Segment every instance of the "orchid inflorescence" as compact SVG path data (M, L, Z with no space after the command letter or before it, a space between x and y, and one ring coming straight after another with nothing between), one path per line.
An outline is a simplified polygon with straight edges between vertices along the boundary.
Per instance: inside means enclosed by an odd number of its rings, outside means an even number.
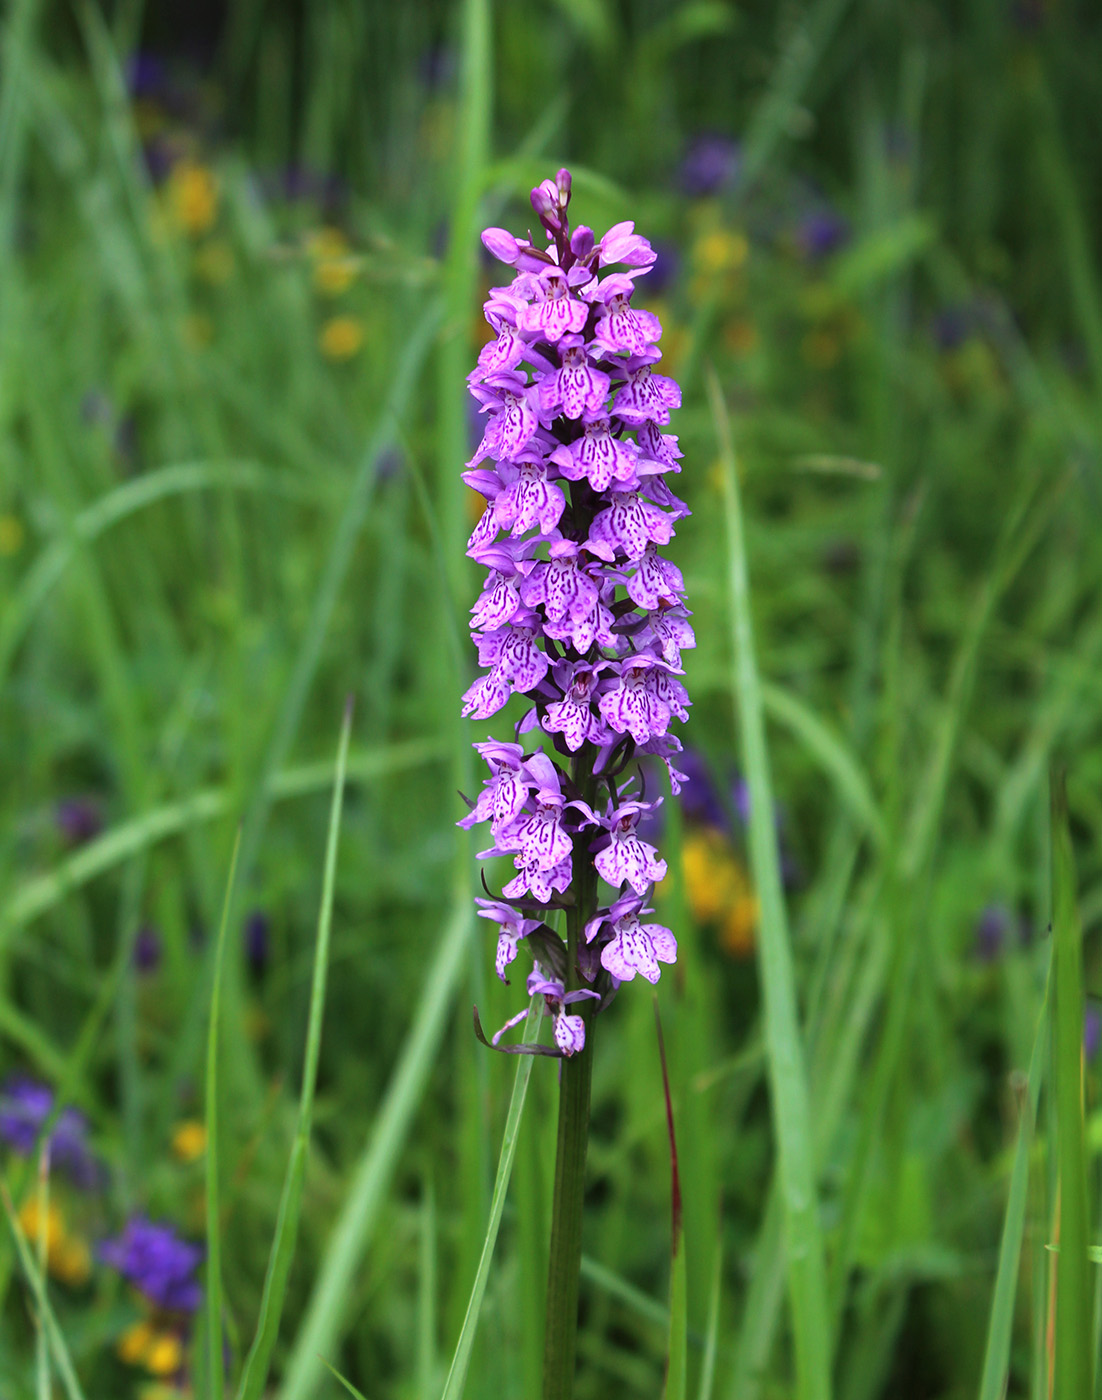
M656 260L651 245L624 221L597 240L589 227L569 228L570 172L564 169L532 191L532 206L548 236L545 248L492 227L481 235L488 251L516 270L511 285L491 289L484 312L497 337L484 347L468 383L488 422L463 479L487 501L466 553L490 572L472 612L472 635L484 673L465 693L463 715L483 720L499 712L515 693L532 701L510 741L475 743L490 773L462 827L490 821L493 843L479 858L512 854L516 873L497 898L478 900L481 915L499 925L496 970L503 982L520 940L527 940L536 964L527 989L546 998L558 1054L571 1056L584 1046L584 1018L565 1009L583 999L603 1000L637 973L655 984L662 964L676 961L676 941L670 930L647 920L649 893L667 867L639 830L662 800L647 800L642 775L624 777L636 754L654 755L666 764L674 794L682 779L671 761L682 747L668 726L688 716L680 650L695 646L680 570L659 554L688 508L671 492L665 477L680 470L677 437L662 431L682 397L676 381L656 371L661 324L654 314L631 306L636 281ZM574 969L568 966L567 944L545 922L553 910L574 907L593 869L616 893L586 910ZM523 738L538 730L547 743L527 750ZM569 770L555 761L547 748L569 760Z

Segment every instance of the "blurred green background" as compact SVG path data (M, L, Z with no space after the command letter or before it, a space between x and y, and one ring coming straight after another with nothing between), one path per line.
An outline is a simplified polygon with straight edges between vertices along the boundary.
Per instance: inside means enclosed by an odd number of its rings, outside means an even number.
M1049 958L1048 763L1068 766L1090 992L1102 988L1094 938L1102 921L1102 296L1099 273L1102 11L1070 0L811 0L811 4L646 0L117 4L8 0L0 68L0 1071L31 1073L85 1113L108 1176L95 1193L56 1185L51 1300L87 1397L177 1393L118 1345L141 1309L95 1257L95 1243L137 1209L203 1237L203 1064L215 939L236 827L244 823L222 1001L221 1259L232 1376L252 1336L296 1114L335 749L346 696L355 701L312 1156L272 1395L339 1395L319 1351L371 1400L440 1394L479 1256L514 1065L475 1044L469 1006L496 1027L519 1003L492 978L491 930L473 927L474 848L453 826L476 783L458 697L475 672L464 623L479 582L462 549L476 515L458 476L472 443L464 377L488 332L479 307L496 270L480 255L482 226L529 227L528 188L566 163L574 172L573 218L598 230L630 217L661 254L638 299L663 317L665 367L683 383L681 488L693 510L670 552L685 574L699 647L686 658L695 777L662 838L673 872L658 895L684 954L661 984L686 1198L690 1394L726 1400L796 1395L736 724L722 473L708 378L729 407L740 476L827 1255L834 1392L844 1400L978 1395L1015 1139ZM630 986L601 1021L586 1227L579 1400L661 1394L667 1335L669 1157L650 997ZM554 1122L554 1064L535 1063L508 1203L465 1395L500 1400L537 1395ZM1055 1169L1043 1094L1010 1327L1010 1395L1047 1396ZM11 1237L0 1242L0 1395L41 1397L42 1363ZM1087 1004L1089 1180L1098 1178L1098 1020ZM1 1159L17 1207L34 1184L25 1159ZM187 1385L210 1394L196 1355Z

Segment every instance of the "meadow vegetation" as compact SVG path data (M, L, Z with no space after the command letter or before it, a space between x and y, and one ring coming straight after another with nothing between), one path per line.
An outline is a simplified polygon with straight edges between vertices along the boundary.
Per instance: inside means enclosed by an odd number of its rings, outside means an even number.
M0 1161L9 1225L0 1230L0 1396L315 1396L347 1394L322 1359L369 1400L527 1400L539 1392L556 1093L553 1061L514 1062L476 1043L470 1008L496 1028L518 1004L493 978L493 937L474 915L477 843L454 826L477 784L459 698L475 674L465 626L480 578L462 551L482 503L459 480L475 441L464 379L487 336L482 226L529 227L528 188L569 163L575 218L599 230L631 217L661 255L642 300L662 315L664 365L682 381L680 492L693 510L669 551L685 576L698 646L686 655L690 784L663 809L669 873L655 899L683 954L659 985L684 1196L685 1297L670 1317L670 1156L652 1002L637 991L601 1014L585 1224L577 1400L662 1395L671 1334L686 1338L685 1394L704 1400L998 1400L1086 1400L1102 1327L1102 1295L1093 1286L1100 1110L1097 930L1102 926L1102 292L1099 271L1100 20L1086 4L832 0L738 6L714 0L233 3L206 49L155 5L13 0L4 10L0 59ZM467 1313L493 1203L502 1224L474 1309ZM798 1025L762 989L762 971L792 989ZM504 1133L512 1179L494 1193ZM34 1151L53 1127L53 1171ZM125 1236L135 1219L172 1234Z

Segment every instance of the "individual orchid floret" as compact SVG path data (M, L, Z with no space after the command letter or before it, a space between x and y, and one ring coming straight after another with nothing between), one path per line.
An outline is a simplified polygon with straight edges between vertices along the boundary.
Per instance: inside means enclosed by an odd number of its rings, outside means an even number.
M600 698L600 713L616 733L629 733L638 745L654 736L665 734L671 718L670 705L657 694L656 681L658 673L668 669L668 664L653 655L644 653L628 657L619 665L616 682Z
M657 808L658 802L629 801L617 806L602 823L611 831L611 843L595 857L596 869L606 882L617 889L627 882L638 895L644 896L650 887L665 878L668 863L658 857L656 848L639 837L637 830L640 819Z
M499 567L491 570L482 593L471 610L473 627L479 630L492 630L500 628L510 622L523 608L520 593L522 576L514 561L502 552L503 557L498 561ZM489 563L490 549L481 552L480 562Z
M601 965L617 982L632 981L637 973L653 984L658 982L660 975L659 963L673 964L676 960L677 942L671 931L661 925L652 923L640 924L640 915L654 912L637 897L628 896L618 900L586 925L586 938L591 944L595 938L603 943L600 956ZM602 942L611 933L611 939Z
M657 350L632 355L625 363L626 382L617 392L612 405L612 412L629 425L642 425L648 422L663 425L668 424L671 410L681 407L681 391L675 380L667 376L655 373L652 367L661 357Z
M540 273L538 301L523 308L518 317L518 324L521 330L538 333L544 340L553 343L559 341L566 335L579 333L584 329L590 311L587 305L571 296L568 275L560 268L552 265Z
M490 767L491 773L470 813L457 824L466 830L489 819L494 837L518 816L526 803L532 783L523 765L523 748L517 743L500 743L491 739L474 746Z
M568 802L563 792L560 771L546 755L538 752L526 761L525 770L537 785L533 795L534 811L522 814L502 833L502 841L510 841L526 862L541 870L550 871L566 861L571 852L571 840L563 825L567 807L576 804Z
M582 989L566 992L561 979L545 977L537 963L527 980L527 989L530 996L541 995L545 998L545 1012L553 1017L553 1037L562 1055L569 1057L583 1049L585 1042L585 1024L582 1016L566 1013L565 1007L587 999L600 999L599 993L589 989ZM496 1047L506 1032L526 1018L528 1013L526 1008L513 1017L492 1037L491 1044Z
M518 943L541 925L538 920L525 918L521 913L505 902L476 898L476 903L479 907L478 916L494 921L498 926L498 941L495 962L495 970L500 980L507 985L506 968L516 959Z
M565 478L572 481L586 479L596 492L606 492L614 480L619 483L631 482L635 478L639 452L634 444L622 441L612 435L610 419L600 414L585 422L583 435L570 443L554 448L550 458L560 469Z
M548 705L543 724L544 731L551 734L561 733L568 749L574 754L587 742L600 746L611 739L609 728L594 706L600 674L607 666L608 662L600 662L595 665L587 662L574 664L564 661L554 665L552 672L555 681L563 691L563 699Z
M514 458L524 449L538 426L538 390L530 389L522 376L515 371L504 371L487 376L482 385L474 386L472 391L492 412L479 447L468 464L471 468L489 456L500 458Z
M624 352L633 356L646 355L662 333L661 322L653 313L631 308L629 301L635 289L632 278L619 274L604 279L597 294L598 298L604 305L604 314L598 319L593 338L601 348L609 352Z
M572 334L563 337L560 343L562 366L548 374L540 383L540 408L544 413L561 411L572 420L580 419L585 414L596 415L602 412L609 393L610 381L608 374L594 367L590 362L584 340L580 335Z
M553 1038L564 1056L570 1056L583 1050L585 1042L585 1023L580 1015L565 1013L565 1007L587 999L600 999L600 994L587 988L566 992L560 979L544 977L537 963L528 980L527 988L530 995L544 995L546 1011L553 1017Z
M511 537L515 538L538 526L541 534L550 534L558 524L565 508L565 497L561 488L549 479L550 464L542 457L530 455L513 464L516 472L515 478L495 495L493 507L495 520L500 528L508 531Z
M598 243L599 260L602 267L617 263L643 270L649 269L658 257L647 240L634 232L634 221L625 221L613 226Z
M584 557L580 546L572 540L560 539L549 545L549 561L538 561L522 585L522 596L529 609L542 605L548 619L554 622L585 617L591 610L599 597L599 588L592 575L593 566Z
M613 490L610 506L596 516L589 530L588 548L610 562L619 554L631 561L641 560L649 544L666 545L674 535L671 518L636 492L622 492Z
M671 562L662 558L653 544L649 544L644 551L633 574L627 579L627 594L636 605L648 611L673 605L685 594L682 572Z
M679 605L660 605L646 614L642 627L636 635L636 641L640 646L652 648L670 665L681 668L681 649L693 649L696 645L695 634L688 620L688 610Z

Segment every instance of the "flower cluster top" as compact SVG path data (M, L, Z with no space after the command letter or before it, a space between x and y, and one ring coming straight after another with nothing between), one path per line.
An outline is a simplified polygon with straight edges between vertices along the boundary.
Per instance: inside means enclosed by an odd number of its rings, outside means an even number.
M517 872L498 899L480 901L482 915L499 924L497 971L502 980L521 939L530 938L536 964L529 990L546 996L559 1053L570 1055L584 1043L584 1021L564 1008L582 996L601 996L638 973L653 983L677 954L673 933L646 920L648 892L667 867L638 829L657 806L625 771L636 753L654 754L666 763L676 793L680 777L670 760L682 747L668 727L688 714L680 652L694 645L681 572L659 553L688 511L666 482L680 470L677 438L664 431L682 396L676 382L658 371L661 324L655 315L632 304L637 282L657 256L629 221L596 238L591 228L569 226L570 172L563 170L531 192L532 205L548 237L543 248L493 227L481 236L490 253L516 270L510 286L492 288L484 312L497 337L485 346L468 381L487 422L463 479L487 501L466 552L489 572L472 614L472 633L484 673L464 695L464 714L480 720L494 715L517 693L533 702L511 741L476 743L490 774L464 826L490 821L494 845L482 855L512 854ZM579 970L599 990L564 992L565 949L540 916L567 901L580 859L590 861L613 892L587 923ZM597 776L597 803L584 801L577 779L580 771ZM544 742L534 747L521 740L539 730ZM560 766L549 751L573 761Z

